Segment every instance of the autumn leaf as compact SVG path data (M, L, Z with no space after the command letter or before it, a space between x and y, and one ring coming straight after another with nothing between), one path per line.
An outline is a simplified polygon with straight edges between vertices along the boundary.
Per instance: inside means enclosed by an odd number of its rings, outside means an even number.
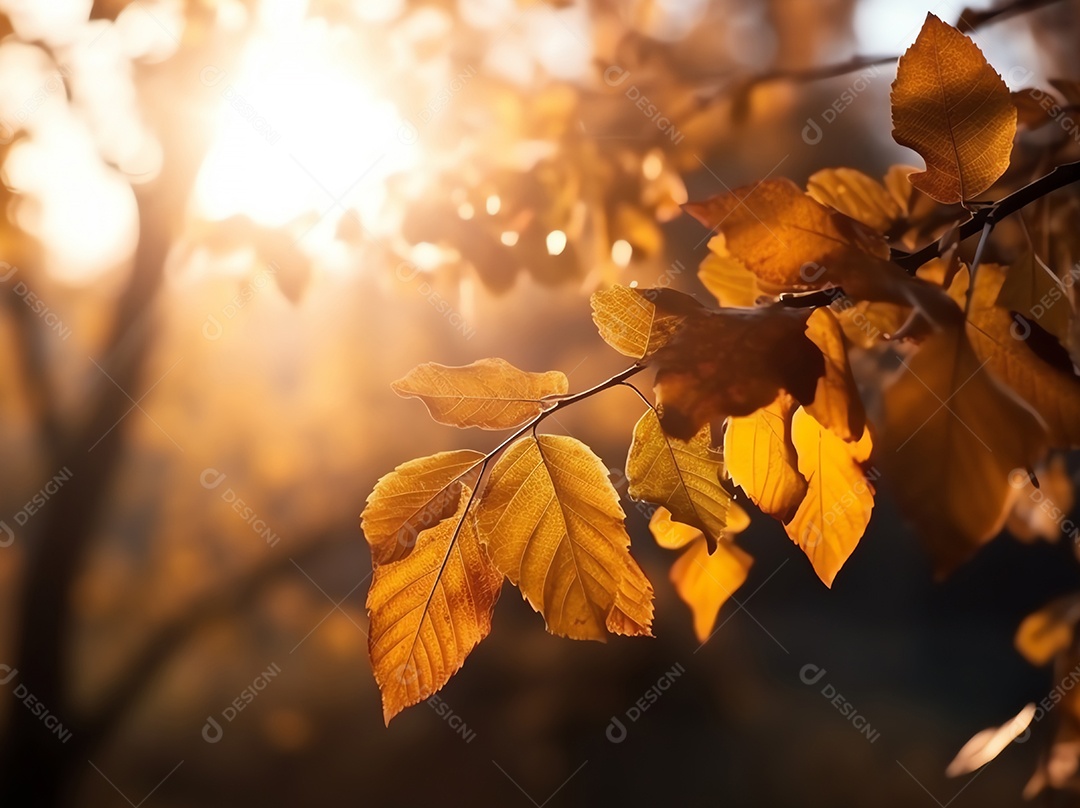
M915 187L944 204L971 200L990 187L1008 168L1016 126L1017 113L1006 85L970 39L929 13L916 41L899 60L891 97L895 141L920 153L926 163L926 171L911 175L910 180Z
M607 632L648 635L652 617L652 587L628 551L630 540L623 523L624 515L606 467L583 443L567 436L543 435L519 439L504 452L491 471L488 487L476 511L477 527L495 566L514 583L537 612L541 612L551 633L576 639L606 640Z
M842 213L881 234L887 234L896 222L902 219L905 213L900 204L882 183L855 169L842 167L821 170L812 175L807 182L807 193L818 202Z
M798 470L796 452L791 435L792 412L798 405L790 395L782 393L771 403L746 417L729 418L724 434L724 451L726 470L732 481L739 485L760 510L786 521L795 513L807 492L807 482Z
M420 532L435 526L455 513L463 484L474 484L483 455L470 449L440 453L403 463L379 480L369 496L361 518L361 528L371 549L373 560L376 565L400 560L410 553Z
M745 581L753 561L752 557L735 544L732 537L749 525L749 518L741 508L733 504L730 509L729 525L724 532L724 538L710 555L703 533L696 528L673 520L671 512L662 507L657 508L650 520L650 529L659 545L668 549L687 549L674 563L670 572L670 578L680 598L691 608L695 635L702 644L710 637L719 610L723 604Z
M899 505L920 530L940 576L951 571L999 531L1004 523L1009 495L1009 474L1016 469L1033 467L1045 448L1045 433L1036 416L993 380L959 327L936 332L926 339L884 392L882 428L878 431L881 459Z
M804 405L807 412L823 425L845 440L857 440L863 433L865 422L865 411L848 361L847 346L839 322L828 308L814 310L807 323L807 335L821 351L825 361L824 373L818 380L815 394L812 401Z
M712 293L721 307L754 307L763 291L755 275L747 269L743 263L729 253L725 245L724 235L716 235L708 242L709 254L700 264L698 276L705 288Z
M1080 447L1080 381L1070 368L1053 366L1030 349L1025 339L1030 333L1005 310L995 305L1003 287L1006 273L1002 266L987 264L979 267L976 276L976 285L968 313L968 334L977 357L1003 382L1033 408L1046 423L1052 445L1058 447ZM965 300L969 283L968 270L962 269L953 282L948 292L961 306Z
M502 577L489 560L478 539L472 519L465 517L471 491L462 485L459 492L459 504L453 516L418 534L415 551L400 562L375 566L366 605L370 616L369 650L376 679L382 694L384 718L387 723L404 708L424 700L440 689L461 666L472 649L490 632L492 612L501 587Z
M762 282L788 290L802 290L818 288L830 283L847 286L853 276L866 274L874 259L888 259L889 251L882 237L850 219L832 211L803 192L790 180L782 178L767 180L698 202L687 203L683 208L705 226L725 236L726 249ZM816 264L822 271L806 270L807 264Z
M522 371L501 358L481 359L463 367L449 367L434 363L421 364L391 386L402 397L421 398L435 422L456 427L478 427L490 430L504 430L523 425L552 405L551 397L567 394L569 381L561 371L534 373Z
M854 550L866 529L874 504L874 488L859 465L869 459L872 447L868 429L856 443L844 441L819 423L807 412L800 408L792 416L792 440L798 456L798 469L807 481L807 491L794 516L785 526L788 535L806 554L821 580L830 588L840 569Z
M594 321L602 338L612 347L621 353L637 360L647 359L670 340L684 319L684 313L667 309L659 309L650 298L657 290L641 290L623 286L615 286L609 289L597 291L591 297Z
M754 309L723 309L712 311L703 308L685 320L672 340L654 356L653 363L658 369L655 385L662 426L668 434L687 441L709 422L731 416L746 416L773 402L781 390L788 391L801 402L811 402L825 365L821 352L806 334L807 312L776 305Z
M707 424L687 442L665 434L655 411L650 408L642 417L635 427L626 465L626 473L629 481L628 494L635 499L646 500L666 507L678 521L694 526L702 531L711 549L715 547L725 527L730 496L720 484L723 464L718 453L711 448L711 430Z
M1077 624L1080 620L1080 595L1073 594L1057 599L1045 607L1027 616L1022 622L1016 633L1014 641L1016 648L1032 665L1041 666L1047 664L1073 644Z
M995 302L997 306L1011 312L1016 312L1037 323L1064 344L1068 338L1069 321L1072 313L1070 302L1064 284L1029 247L1022 255L1020 259L1008 268Z

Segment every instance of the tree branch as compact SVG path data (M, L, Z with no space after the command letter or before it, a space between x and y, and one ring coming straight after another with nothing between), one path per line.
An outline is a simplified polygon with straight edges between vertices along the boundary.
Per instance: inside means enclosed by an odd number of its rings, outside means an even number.
M1080 181L1080 161L1058 166L1047 174L997 201L981 208L958 228L958 242L970 237L983 232L1010 215L1062 188ZM826 306L843 293L842 289L832 288L801 294L784 293L780 297L780 303L790 308L811 308ZM940 256L940 245L936 240L913 253L893 252L891 260L912 275L929 260Z
M899 55L873 57L857 55L845 62L802 69L777 69L759 74L748 81L741 92L750 92L759 85L781 81L805 83L841 76L869 67L888 64L899 60ZM966 33L1063 1L1059 0L1014 0L1000 7L983 11L964 11L954 27Z

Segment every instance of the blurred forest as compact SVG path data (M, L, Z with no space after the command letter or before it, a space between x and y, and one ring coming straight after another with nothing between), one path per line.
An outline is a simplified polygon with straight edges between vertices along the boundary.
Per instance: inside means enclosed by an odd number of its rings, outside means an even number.
M875 177L914 157L890 139L889 93L896 62L930 11L953 24L967 11L960 0L786 0L0 0L0 140L5 218L0 225L0 446L0 806L413 806L447 802L477 805L971 806L1015 804L1054 731L1048 719L972 778L947 779L944 768L970 736L1044 697L1060 675L1026 662L1012 641L1023 617L1080 586L1073 540L1022 542L1003 534L944 582L935 582L919 539L882 494L868 533L830 591L774 523L757 518L743 535L756 563L705 645L695 642L689 614L666 579L671 557L649 538L647 515L627 506L635 556L656 586L656 638L579 644L552 636L517 594L503 593L492 635L441 693L385 726L367 652L365 599L372 563L356 519L378 477L406 459L464 445L487 451L497 436L451 433L388 387L421 361L458 365L496 355L528 370L562 369L577 391L625 367L595 333L587 294L612 283L670 286L705 297L696 269L707 252L701 228L679 212L680 204L780 173L801 183L820 167L853 166ZM1080 75L1080 0L1041 0L979 22L976 41L1012 89ZM641 402L620 390L560 413L556 429L584 437L618 477ZM828 684L873 730L862 731L822 691ZM825 670L819 684L805 684L806 665ZM991 3L969 0L977 20Z

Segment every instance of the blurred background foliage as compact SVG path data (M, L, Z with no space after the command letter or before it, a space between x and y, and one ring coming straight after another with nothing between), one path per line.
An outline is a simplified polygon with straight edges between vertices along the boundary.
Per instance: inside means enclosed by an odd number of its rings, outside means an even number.
M1050 690L1051 672L1030 668L1011 647L1020 618L1078 583L1069 543L1025 545L1001 537L945 584L932 584L922 551L884 498L863 543L830 593L774 524L756 520L745 540L757 563L714 639L696 652L688 613L665 580L670 558L648 540L645 516L628 506L635 553L657 587L657 640L590 645L555 639L516 597L499 603L494 633L440 696L475 735L467 743L439 712L418 706L384 729L366 652L364 600L371 563L355 520L377 477L405 459L460 445L463 436L430 424L418 404L394 398L388 383L424 360L456 365L496 354L527 370L563 369L578 390L620 369L591 327L586 293L615 280L701 291L694 271L706 252L699 227L678 217L679 203L779 173L801 181L820 167L849 164L874 176L907 157L889 138L890 63L814 82L786 81L785 72L903 51L929 9L915 0L597 0L591 2L508 0L3 0L0 97L4 210L0 372L0 510L15 537L0 553L0 658L73 735L63 744L16 698L0 699L8 804L113 806L125 799L150 806L420 805L449 800L484 805L684 804L916 805L950 801L962 784L943 779L944 766L967 737ZM1032 80L1077 75L1076 2L1060 2L979 32L978 42L1001 72L1020 66ZM552 426L581 437L618 470L640 403L617 391L577 406ZM1049 721L965 788L956 806L1012 802L1032 769ZM797 673L813 662L882 735L872 745ZM617 745L604 731L677 663L687 670ZM267 668L282 672L230 723L221 714ZM219 743L202 738L208 716L226 723ZM38 508L33 499L57 475L69 477ZM955 22L964 4L947 0L932 10ZM803 140L809 118L824 127L820 143ZM490 449L495 437L467 435L471 446Z

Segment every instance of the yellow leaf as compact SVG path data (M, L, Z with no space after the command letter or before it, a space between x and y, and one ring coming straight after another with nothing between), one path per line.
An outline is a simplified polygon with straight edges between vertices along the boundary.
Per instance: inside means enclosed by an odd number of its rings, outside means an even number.
M617 351L638 360L646 359L670 340L684 318L680 313L666 310L660 311L649 296L658 290L640 290L622 286L616 286L595 292L590 300L593 311L593 319L602 338Z
M853 441L863 434L865 423L865 411L848 361L847 348L844 336L836 317L825 307L814 311L807 323L807 334L820 350L825 359L825 372L818 380L814 399L803 407L817 420L845 440Z
M370 547L375 565L399 560L411 553L419 532L433 527L454 514L457 509L461 485L474 483L478 467L484 456L470 449L441 453L405 462L380 479L367 499L367 504L361 516L361 528Z
M1027 616L1018 629L1014 640L1017 650L1032 664L1038 666L1045 665L1071 646L1074 638L1076 625L1080 618L1080 595L1070 595L1053 601L1045 607Z
M995 382L979 360L961 329L951 328L930 335L884 392L883 427L878 433L879 456L899 505L918 528L928 546L939 576L951 572L1001 529L1006 515L1010 471L1034 466L1045 447L1045 430L1034 415Z
M700 529L714 548L725 527L727 511L731 498L720 484L723 464L718 453L711 448L711 430L707 424L687 442L665 435L655 410L649 409L636 424L627 460L626 473L629 481L628 494L635 499L646 500L666 507L677 520Z
M524 424L551 406L550 397L567 394L569 381L561 371L531 373L520 370L504 360L497 358L481 359L463 367L449 367L434 363L421 364L392 385L395 392L404 397L421 398L435 422L458 427L478 427L491 430L505 430Z
M986 264L979 267L976 274L976 286L968 315L968 335L977 356L995 375L1034 409L1046 423L1052 445L1059 447L1080 447L1080 382L1065 358L1061 367L1052 365L1031 350L1026 340L1031 336L1030 329L1013 319L1008 311L994 305L1004 284L1005 270L998 265ZM966 297L969 280L968 270L962 269L957 275L948 292L961 306Z
M624 515L606 467L583 443L567 436L542 435L518 440L507 449L492 469L487 489L476 511L477 527L495 566L517 585L534 609L542 614L551 633L576 639L605 640L608 632L648 635L652 617L652 587L628 551L630 540L623 523Z
M785 526L789 536L807 555L819 577L830 588L836 575L858 544L869 521L874 504L874 491L871 483L864 474L860 464L869 458L872 447L869 431L865 431L857 443L846 442L821 425L807 412L800 408L794 413L792 421L792 439L798 455L798 469L808 482L807 492L795 515Z
M899 60L896 79L892 87L893 136L897 142L918 152L926 162L926 172L911 175L910 180L915 187L942 203L951 203L971 200L990 187L1007 170L1016 129L1017 112L1005 83L988 63L974 42L932 14L928 14L916 41Z
M669 549L688 549L674 562L669 575L680 597L692 610L695 633L700 643L708 639L721 606L745 581L753 559L731 541L731 537L749 525L749 518L741 508L731 504L728 525L715 551L710 554L703 534L699 529L673 520L671 512L662 506L657 508L650 520L650 529L659 546Z
M699 642L705 642L711 634L719 610L723 604L745 581L753 561L752 557L730 541L721 541L711 555L703 538L699 538L674 562L669 575L680 597L692 609L695 634Z
M880 182L855 169L844 167L820 170L811 176L807 184L807 193L820 203L836 210L882 234L886 234L905 213L900 204Z
M996 300L996 305L1005 310L1018 313L1038 324L1064 344L1068 338L1069 321L1072 313L1069 298L1063 283L1035 254L1033 250L1028 249L1019 260L1006 270L1004 280Z
M726 470L731 479L742 488L754 503L764 512L785 520L795 513L807 491L806 481L797 468L797 458L791 435L791 416L797 404L790 395L783 393L771 403L747 417L734 417L729 419L724 434L724 453Z
M720 305L726 307L754 307L762 292L755 275L727 251L722 234L711 238L708 245L710 251L699 267L698 276L705 288L716 297Z
M370 616L369 650L375 675L382 694L384 718L387 723L404 708L424 700L442 687L464 662L471 650L490 632L492 612L503 581L479 543L473 521L465 516L470 490L462 486L456 515L420 533L415 551L402 561L375 567L366 605Z

